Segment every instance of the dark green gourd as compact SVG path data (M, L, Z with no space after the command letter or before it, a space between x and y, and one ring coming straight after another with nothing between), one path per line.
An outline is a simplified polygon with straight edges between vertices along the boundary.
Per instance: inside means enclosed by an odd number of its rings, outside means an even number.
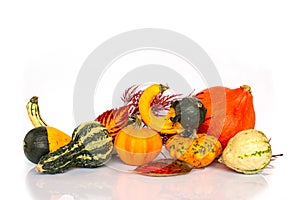
M40 127L38 127L31 130L27 133L23 141L23 148L25 156L32 162L36 164L38 163L40 158L44 155L48 153L49 153L49 144L47 131L46 127L42 126Z
M70 143L51 153L42 156L36 168L37 171L41 173L55 174L56 173L62 173L72 167L95 168L103 165L109 161L111 157L112 153L113 147L112 139L107 130L101 123L94 121L81 123L74 131L72 135L72 139Z
M180 133L183 137L190 138L197 138L196 132L199 126L204 122L207 110L199 99L192 97L187 97L180 100L177 100L171 103L171 108L174 108L175 112L175 117L171 117L170 119L173 123L178 122L181 124L184 129L184 131Z

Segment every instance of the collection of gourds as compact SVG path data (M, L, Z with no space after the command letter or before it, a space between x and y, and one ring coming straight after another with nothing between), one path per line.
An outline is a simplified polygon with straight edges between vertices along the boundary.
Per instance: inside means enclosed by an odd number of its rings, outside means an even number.
M84 122L76 127L71 137L67 134L47 125L40 115L37 96L32 97L27 104L27 111L34 128L27 133L24 139L23 149L26 156L30 161L36 164L36 171L40 173L47 173L52 174L64 172L72 167L87 167L92 168L105 165L112 158L114 150L124 164L136 166L135 173L151 176L169 176L189 173L192 169L206 167L217 159L235 171L247 174L257 173L264 169L270 162L273 156L269 139L260 131L254 129L255 123L255 113L253 103L253 98L250 87L246 85L233 89L220 86L208 88L193 95L182 98L177 95L163 95L170 87L160 84L152 84L143 89L138 90L138 86L132 86L125 91L123 99L125 105L118 108L114 108L99 115L95 120ZM163 146L168 152L170 158L156 160L157 156L161 153Z

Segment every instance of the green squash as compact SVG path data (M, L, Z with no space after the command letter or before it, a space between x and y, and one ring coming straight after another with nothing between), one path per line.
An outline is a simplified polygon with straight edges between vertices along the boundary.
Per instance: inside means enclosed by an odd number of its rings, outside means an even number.
M72 167L78 167L91 168L98 167L103 165L110 160L112 153L113 147L112 138L106 128L100 123L95 121L81 123L74 131L72 135L72 139L70 143L51 153L42 156L39 162L36 167L36 170L41 173L50 173L48 174L63 173L68 169Z
M47 132L46 127L42 126L40 127L38 127L31 130L25 135L23 142L23 147L24 153L27 159L36 164L37 164L40 158L44 155L50 152L49 147L48 135Z
M172 107L175 111L175 117L171 117L170 120L174 123L179 122L184 129L184 131L180 133L180 135L186 138L197 138L197 135L196 135L198 127L204 122L207 110L202 103L198 98L191 97L188 97L184 98L180 99L182 100L177 100L171 103L171 109Z

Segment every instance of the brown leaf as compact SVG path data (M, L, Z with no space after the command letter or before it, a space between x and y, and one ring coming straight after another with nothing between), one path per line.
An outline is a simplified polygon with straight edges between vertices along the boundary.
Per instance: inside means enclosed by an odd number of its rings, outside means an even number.
M127 125L129 116L128 115L129 106L123 106L121 107L105 111L95 119L97 121L101 123L106 127L110 134L112 136L116 135L117 131L118 132Z
M187 163L183 161L171 159L159 159L140 166L135 169L135 172L142 175L149 176L161 177L170 176L181 175L189 173L193 168L192 166Z
M121 99L124 103L124 105L128 105L130 107L129 110L129 115L132 116L137 115L139 110L138 107L138 103L141 96L144 90L140 90L140 85L132 85L124 91L123 95ZM164 95L161 93L155 97L151 103L151 108L155 115L160 116L162 115L161 112L170 110L171 101L172 102L178 99L178 97L182 94L178 94Z

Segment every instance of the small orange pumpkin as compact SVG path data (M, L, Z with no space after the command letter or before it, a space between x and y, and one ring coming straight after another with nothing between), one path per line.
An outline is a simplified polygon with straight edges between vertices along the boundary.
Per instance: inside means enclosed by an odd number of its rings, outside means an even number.
M247 129L253 129L255 125L255 113L253 103L253 97L251 93L251 88L247 85L243 85L238 88L232 89L220 86L212 87L204 90L195 95L197 96L207 109L206 118L203 124L199 128L197 132L202 133L204 132L210 135L217 137L221 143L224 149L230 139L240 131Z
M162 140L159 134L155 131L151 129L145 128L138 128L134 125L129 125L122 129L118 132L115 138L114 145L116 151L122 161L126 164L136 166L144 164L149 162L153 160L158 156L161 151L162 147Z

